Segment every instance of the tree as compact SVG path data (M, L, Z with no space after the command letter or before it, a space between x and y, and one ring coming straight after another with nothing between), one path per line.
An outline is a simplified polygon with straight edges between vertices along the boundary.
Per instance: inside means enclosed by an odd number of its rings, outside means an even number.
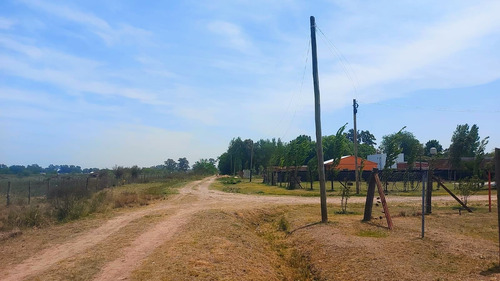
M395 164L395 161L397 157L402 151L401 144L402 132L406 127L406 126L401 129L401 130L394 134L388 135L383 136L382 142L381 143L380 148L386 155L386 161L384 166L384 170L388 170L392 166Z
M370 146L375 146L376 144L375 140L376 140L375 136L372 134L367 130L365 131L363 130L359 131L358 129L357 134L357 140L358 144L362 144L360 143L366 144ZM349 141L354 142L354 131L355 130L351 129L345 134L345 136Z
M468 123L463 125L458 125L452 136L451 140L451 144L449 150L450 160L453 168L458 169L462 169L461 162L461 157L474 157L480 145L480 138L478 132L479 128L475 123L470 129Z
M130 168L130 172L132 179L136 179L138 178L141 171L141 169L136 165L135 165Z
M418 156L422 154L423 148L423 147L420 143L411 132L406 131L402 131L401 134L400 142L401 142L400 146L402 150L402 153L404 153L404 159L407 163L408 166L407 166L409 170L413 169L415 163Z
M219 156L218 159L218 170L219 170L221 174L227 175L231 174L232 171L231 166L231 162L230 155L226 152L225 152Z
M164 160L165 168L166 170L171 173L176 171L178 167L178 165L176 161L170 158L165 161Z
M285 162L287 166L295 166L293 178L291 178L289 189L294 189L295 185L298 181L297 175L299 166L306 165L309 160L314 157L314 147L310 136L304 135L300 135L295 139L290 142L287 146L287 151L286 155Z
M325 159L332 159L333 161L330 169L328 172L331 178L331 187L333 191L333 181L336 176L338 172L336 168L340 162L341 158L345 155L350 153L347 136L343 133L347 124L347 122L344 126L340 127L335 135L324 137L324 143Z
M190 167L189 164L188 160L184 157L185 158L179 158L178 161L178 170L182 172L184 172L188 171Z
M194 173L202 175L212 175L217 173L217 168L215 167L215 163L214 161L210 161L206 159L200 159L194 163L192 169Z
M371 134L367 129L366 131L362 130L358 135L360 138L362 143L365 144L372 146L375 146L376 144L375 139L376 141L376 139L373 134Z
M431 156L430 150L432 147L436 148L438 154L442 153L443 152L443 148L439 141L434 139L435 140L429 140L425 145L424 154L427 156Z
M113 168L113 174L114 174L116 179L121 179L125 173L125 171L124 167L120 166L116 166L116 164Z

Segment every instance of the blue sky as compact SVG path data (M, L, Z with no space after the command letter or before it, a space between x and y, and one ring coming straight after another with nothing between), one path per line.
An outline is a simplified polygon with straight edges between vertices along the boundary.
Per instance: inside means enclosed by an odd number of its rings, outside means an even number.
M309 16L315 16L318 28L318 45L323 135L334 134L346 121L352 126L352 98L359 101L358 129L371 131L380 143L383 135L393 133L405 126L423 143L436 138L445 147L449 146L452 133L458 124L478 124L480 137L491 136L487 151L500 146L499 116L500 80L500 1L314 1L185 1L76 1L6 0L0 2L0 164L75 164L83 167L148 166L160 164L168 158L187 157L191 164L201 158L215 158L224 152L233 137L258 139L275 137L288 141L301 134L315 136L310 48Z

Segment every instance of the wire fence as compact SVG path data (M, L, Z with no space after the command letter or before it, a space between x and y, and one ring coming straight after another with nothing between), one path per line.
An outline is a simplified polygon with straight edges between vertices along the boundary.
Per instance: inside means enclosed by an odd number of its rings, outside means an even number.
M118 178L114 175L110 173L104 173L100 174L86 174L64 175L45 175L22 177L13 176L0 178L0 204L4 205L8 204L19 205L24 205L39 201L41 199L47 199L59 196L63 192L72 191L78 193L92 194L103 189L133 183L144 183L164 178L169 175L163 173L138 175L137 177L126 177Z

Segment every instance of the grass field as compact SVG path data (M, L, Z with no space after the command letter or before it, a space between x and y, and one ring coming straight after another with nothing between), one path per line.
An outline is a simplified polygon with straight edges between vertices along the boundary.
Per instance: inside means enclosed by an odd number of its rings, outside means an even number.
M240 179L239 183L231 184L224 184L222 180L219 180L211 187L217 190L228 192L246 194L275 195L287 195L298 196L315 197L320 195L319 190L319 181L313 181L313 187L311 190L309 182L302 182L302 188L291 190L286 189L286 183L282 183L281 188L279 185L275 186L268 185L263 183L261 178L253 178L251 183L248 179ZM388 190L389 194L398 196L421 196L421 187L412 191L398 191L403 189L403 182L395 182L399 190L395 189L394 187L394 183L390 183ZM327 196L339 196L341 185L339 182L334 182L334 190L331 189L331 183L329 180L326 185ZM365 197L367 189L367 182L361 182L360 187L360 194L355 194L355 187L351 185L351 196L358 196ZM438 188L435 182L433 190L433 196L449 195L443 188ZM444 185L458 196L458 192L454 189L454 184L450 182L446 182ZM478 195L488 195L487 185L483 189L476 193ZM496 196L496 189L492 189L492 196Z

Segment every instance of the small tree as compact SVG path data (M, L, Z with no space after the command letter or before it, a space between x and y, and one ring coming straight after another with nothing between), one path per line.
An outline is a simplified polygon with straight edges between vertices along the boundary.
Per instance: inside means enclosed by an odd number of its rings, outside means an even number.
M351 193L351 186L347 180L347 178L342 185L340 193L341 197L341 212L342 214L346 214L347 212L347 202L350 197Z
M477 177L475 176L471 178L466 178L458 182L458 185L455 185L455 188L458 192L464 204L467 206L468 200L469 197L474 194L481 189L483 184L481 180Z

